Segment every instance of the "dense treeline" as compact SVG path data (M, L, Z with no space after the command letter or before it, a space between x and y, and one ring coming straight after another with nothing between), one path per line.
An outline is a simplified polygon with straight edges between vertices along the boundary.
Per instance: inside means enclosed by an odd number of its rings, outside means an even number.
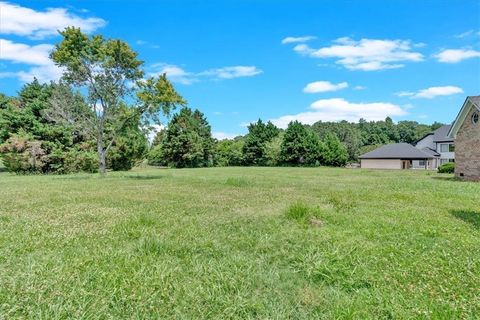
M107 170L128 170L146 158L150 164L175 167L245 166L343 166L350 162L355 162L360 154L382 144L393 142L405 142L412 143L441 125L437 123L430 126L411 121L402 121L396 124L389 117L384 121L368 122L360 119L359 123L339 122L318 122L310 127L294 121L284 130L277 128L273 123L260 120L248 126L248 134L229 140L217 141L212 138L211 128L203 113L186 107L187 103L177 92L164 74L157 77L146 77L137 53L120 39L106 39L100 35L88 36L77 28L67 28L60 32L62 39L55 47L50 56L53 63L62 68L63 74L58 83L42 84L35 80L22 88L16 97L10 97L0 94L0 158L8 171L19 173L67 173L83 171L90 172L98 171L104 176ZM159 132L150 146L147 139L149 128L154 124L160 124L160 116L169 116L179 106L183 106L172 118L167 127Z
M59 103L77 104L81 108L87 108L81 96L73 92L69 87L53 83L49 84L40 84L36 79L22 88L17 97L8 97L2 94L0 96L0 150L2 162L9 171L21 173L66 173L82 171L93 172L98 171L98 162L95 141L89 136L75 129L73 125L55 123L48 117L54 104ZM138 121L132 121L129 125L124 127L118 137L114 142L107 161L108 168L115 170L128 170L144 158L148 151L148 142L145 134L138 125Z
M157 134L150 146L147 139L148 131L143 129L139 118L134 119L124 126L113 144L106 160L107 169L116 170L128 170L145 159L152 165L179 167L240 166L341 166L357 161L359 155L380 145L393 142L412 143L443 124L424 125L413 121L401 121L395 124L389 117L383 121L335 122L320 122L307 126L295 121L284 130L278 128L270 122L258 121L249 125L247 134L234 139L218 141L212 138L210 125L202 112L184 106L172 118L166 127ZM66 173L82 171L93 172L99 170L95 139L65 122L58 123L50 119L50 112L57 104L75 104L79 108L88 108L82 97L68 86L56 83L42 84L35 80L22 88L16 97L0 96L0 156L8 171L20 173Z
M359 155L371 150L376 147L389 143L393 143L404 142L413 144L427 134L441 127L444 124L436 122L431 125L420 124L415 121L399 121L396 125L391 118L387 117L384 121L374 121L368 122L362 119L357 123L351 123L346 121L334 122L325 122L319 121L311 126L312 130L318 134L320 138L324 138L328 134L335 134L346 147L348 152L349 161L356 161Z

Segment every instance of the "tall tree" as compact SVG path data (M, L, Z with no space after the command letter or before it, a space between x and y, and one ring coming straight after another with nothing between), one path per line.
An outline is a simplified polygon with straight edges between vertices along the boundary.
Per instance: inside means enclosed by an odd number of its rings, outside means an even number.
M157 78L144 79L144 73L142 69L143 62L138 59L137 54L125 42L115 39L105 39L101 35L87 36L78 28L70 27L59 33L63 36L62 41L56 45L50 56L57 66L64 70L62 80L84 94L84 98L90 108L80 110L74 106L64 105L58 105L50 110L50 117L60 121L64 121L91 135L96 140L99 163L99 170L102 175L106 175L106 157L118 136L129 123L135 119L140 119L145 126L160 122L160 115L167 115L178 105L182 105L186 103L167 79L165 74Z
M347 149L340 141L337 136L333 133L328 133L325 138L322 142L321 153L322 163L323 165L332 166L338 167L346 165L348 158L348 154Z
M249 132L245 138L245 142L243 147L244 159L246 165L266 165L267 160L266 155L266 147L267 143L271 141L275 137L279 134L279 130L274 124L269 121L265 123L260 119L255 123L251 123L248 127Z
M211 136L211 129L203 114L197 110L193 111L190 108L184 107L178 113L174 115L167 128L163 140L161 150L161 154L164 158L165 162L172 166L180 168L189 167L200 167L209 166L212 162L212 152L213 140Z
M319 165L321 160L320 155L321 147L319 138L313 131L297 121L294 121L289 123L284 135L283 141L281 145L280 158L281 162L288 165Z

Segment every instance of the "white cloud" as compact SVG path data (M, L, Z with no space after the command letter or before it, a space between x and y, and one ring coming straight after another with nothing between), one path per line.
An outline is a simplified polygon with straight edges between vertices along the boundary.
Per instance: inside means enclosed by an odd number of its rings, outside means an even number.
M157 76L166 72L168 78L173 82L179 83L187 85L200 81L199 77L208 77L216 79L230 79L242 77L249 77L257 75L263 72L254 66L234 66L212 69L196 73L186 71L181 67L175 65L163 63L158 63L151 66L153 71L148 74L151 76Z
M317 93L324 92L337 91L348 87L348 83L347 82L343 82L336 84L334 84L328 81L318 81L307 84L303 90L303 92L308 93Z
M470 49L447 49L442 51L434 56L439 62L448 63L457 63L463 60L469 59L471 58L480 57L480 51L478 51Z
M51 80L58 80L61 76L61 69L54 65L54 64L49 58L49 53L53 48L53 46L48 44L43 44L32 46L25 44L12 42L11 40L0 39L0 60L4 60L13 63L20 63L30 65L30 69L16 72L4 72L0 74L0 77L15 77L24 83L32 81L35 76L40 82L47 82Z
M155 70L149 73L150 76L157 76L165 73L169 79L173 82L179 83L187 85L191 84L198 81L194 74L186 71L182 68L178 66L164 63L158 63L151 66Z
M455 86L440 86L436 87L430 87L426 89L419 90L418 92L400 92L395 95L402 97L405 96L408 96L412 98L419 98L432 99L439 96L446 96L461 93L463 93L463 89Z
M231 66L227 67L220 68L207 70L200 73L197 75L204 76L212 76L219 79L230 79L242 77L249 77L257 75L263 73L263 71L254 66Z
M353 90L357 90L357 91L369 89L365 86L358 85L358 86L353 87Z
M305 42L316 39L316 37L314 36L303 36L299 37L288 37L284 38L281 42L282 44L297 43Z
M334 98L332 99L326 99L318 100L311 104L311 108L314 111L309 111L296 114L283 116L276 119L271 120L274 124L281 128L286 128L290 122L296 120L305 124L312 124L318 121L336 121L345 120L355 122L362 118L371 121L377 121L385 119L387 117L401 116L407 114L403 108L395 104L384 102L362 103L353 103L341 98Z
M17 76L21 82L27 83L33 81L34 78L41 82L47 82L60 79L62 75L62 71L56 66L52 63L52 64L35 67L30 68L28 71L20 71L16 73L16 77Z
M400 68L404 66L405 61L416 62L424 60L422 54L411 50L413 46L409 40L388 40L368 39L354 40L347 37L343 37L335 40L333 45L317 49L312 48L305 44L301 44L294 47L294 51L300 54L309 56L315 58L330 58L337 59L336 63L350 70L374 71L376 70Z
M474 30L469 30L467 31L466 31L462 33L455 35L456 38L465 38L473 34L474 34Z
M213 131L212 134L213 138L217 139L218 140L222 140L227 139L232 140L236 137L240 135L238 134L232 133L228 133L217 131Z
M56 35L58 31L70 26L80 27L84 32L89 33L107 24L103 19L94 17L84 18L80 17L69 12L64 8L50 8L45 11L38 11L25 7L7 2L0 1L0 19L1 23L0 34L10 34L22 36L38 39L44 38L50 36Z
M53 48L53 46L49 44L43 44L32 46L25 44L12 42L12 41L4 39L0 39L0 60L5 60L10 61L16 63L22 63L38 65L47 65L51 63L49 57L49 53Z

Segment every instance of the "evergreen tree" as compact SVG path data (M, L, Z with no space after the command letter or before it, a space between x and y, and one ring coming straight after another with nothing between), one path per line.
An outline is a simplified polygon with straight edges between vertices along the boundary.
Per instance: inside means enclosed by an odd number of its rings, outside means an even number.
M267 161L266 154L266 147L267 143L271 141L275 137L279 134L279 129L272 123L270 121L265 124L260 118L256 123L251 123L248 127L249 132L245 138L245 143L243 147L244 160L246 165L266 165Z
M211 129L203 114L197 110L193 111L189 108L185 107L178 113L174 115L166 130L162 145L162 154L165 160L169 165L180 168L187 167L199 167L210 166L212 159L212 152L213 140L211 136Z
M322 142L321 147L321 152L322 164L328 166L333 166L338 167L345 166L347 162L348 158L348 153L346 148L340 141L336 135L332 133L328 133L325 138Z
M280 159L283 164L292 165L318 165L320 160L320 155L321 147L319 138L315 133L297 121L290 122L286 130L281 147L280 155Z

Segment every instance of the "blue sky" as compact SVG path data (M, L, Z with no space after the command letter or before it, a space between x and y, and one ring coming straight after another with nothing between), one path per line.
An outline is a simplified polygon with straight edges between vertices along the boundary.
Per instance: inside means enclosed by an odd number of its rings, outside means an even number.
M309 124L319 120L377 120L390 116L396 121L408 119L426 123L437 121L449 123L454 119L466 95L480 95L480 3L476 1L190 1L85 1L0 1L0 91L12 95L34 75L44 81L58 78L59 73L47 58L51 45L60 40L55 31L69 25L80 26L87 33L100 33L108 37L124 39L138 52L149 74L166 72L191 107L198 108L205 113L217 138L246 133L245 124L260 118L272 121L283 128L294 118Z

